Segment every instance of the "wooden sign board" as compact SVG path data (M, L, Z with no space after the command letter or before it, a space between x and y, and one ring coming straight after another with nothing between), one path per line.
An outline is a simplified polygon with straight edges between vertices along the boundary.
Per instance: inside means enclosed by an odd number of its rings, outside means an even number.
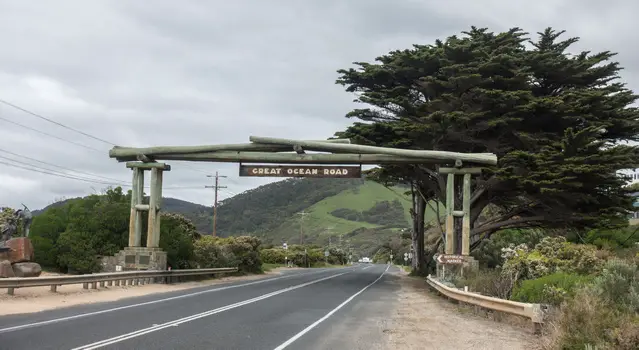
M450 264L459 265L463 264L465 259L463 255L451 255L439 254L435 259L438 263L443 264Z
M312 166L266 165L240 165L239 175L243 177L294 177L317 178L361 178L361 166L322 166L318 165Z

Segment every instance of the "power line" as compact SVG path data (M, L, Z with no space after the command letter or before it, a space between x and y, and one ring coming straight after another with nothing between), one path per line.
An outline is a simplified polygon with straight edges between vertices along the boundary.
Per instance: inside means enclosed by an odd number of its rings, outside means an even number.
M47 133L31 127L15 122L0 116L0 120L28 129L39 133L59 140L94 151L104 154L105 152L102 150L97 149L83 144L74 142L54 135Z
M1 103L38 118L75 132L98 141L114 146L117 144L114 143L68 126L56 121L16 105L5 100L0 99L0 103ZM37 129L8 119L0 116L0 120L2 120L9 123L56 139L65 142L97 152L104 154L105 152L101 150L54 135L45 132ZM192 166L189 164L183 164L192 170L209 175L211 173ZM72 171L80 173L79 171L71 170ZM115 181L121 182L121 180L117 180ZM41 162L41 161L35 160Z
M4 100L0 99L0 103L2 103L16 109L33 116L54 124L67 129L83 135L98 141L100 141L113 146L117 145L113 143L100 138L70 127L38 114L23 108Z
M40 160L26 156L22 155L9 151L0 148L0 152L8 153L9 154L27 159L44 164L55 167L65 170L71 171L77 173L104 179L118 182L125 183L125 181L107 177L102 176L93 174L92 173L80 171L50 163Z
M81 181L82 181L99 184L113 185L115 184L94 180L81 178L67 175L67 174L49 172L47 171L40 170L36 168L31 168L23 166L0 161L0 164L4 164L4 165L16 168L19 168L40 173L65 178Z

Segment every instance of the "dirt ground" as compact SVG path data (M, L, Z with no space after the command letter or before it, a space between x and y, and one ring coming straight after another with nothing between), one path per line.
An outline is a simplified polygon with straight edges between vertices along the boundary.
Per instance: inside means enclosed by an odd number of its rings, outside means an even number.
M405 272L398 272L403 276L396 281L400 286L392 315L386 323L383 331L387 349L400 349L405 350L416 349L474 349L499 350L536 349L537 337L532 334L532 330L513 323L497 322L469 312L470 308L463 308L430 291L428 286L424 280L405 276Z
M252 275L235 277L225 277L214 279L173 284L151 284L136 286L121 286L99 287L95 289L83 289L81 284L58 286L56 293L52 293L49 286L43 287L33 287L16 289L13 296L8 295L5 290L0 290L0 315L5 315L36 312L75 305L113 301L125 298L175 291L198 287L214 285L231 281L247 281L259 279L281 273L278 268L261 275ZM49 276L58 274L43 272L42 276Z

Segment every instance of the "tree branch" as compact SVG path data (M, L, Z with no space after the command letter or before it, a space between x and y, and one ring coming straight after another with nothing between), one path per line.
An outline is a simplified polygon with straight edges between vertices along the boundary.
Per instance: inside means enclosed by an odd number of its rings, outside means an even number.
M526 223L526 226L532 226L532 223L538 221L545 221L547 220L545 216L535 216L531 217L526 217L506 220L485 225L471 230L471 236L475 236L486 232L495 231L505 228L513 228L510 226ZM481 236L480 240L484 238Z

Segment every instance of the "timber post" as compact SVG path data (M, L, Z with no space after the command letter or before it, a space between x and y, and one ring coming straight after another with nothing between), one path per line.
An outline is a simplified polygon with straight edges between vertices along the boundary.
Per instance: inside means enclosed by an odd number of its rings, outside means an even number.
M131 202L131 212L129 228L129 247L141 247L143 211L148 211L148 218L147 237L146 248L158 248L160 237L160 223L161 219L159 213L161 209L163 174L164 171L170 171L170 166L164 163L127 162L126 167L132 169L133 173L132 193ZM144 170L150 170L151 174L150 179L150 183L149 204L144 204Z
M445 235L445 254L452 255L459 251L464 256L469 256L470 250L470 210L471 188L471 175L476 175L481 174L482 168L461 168L461 162L456 162L456 167L452 168L440 168L438 173L447 175L446 194L446 212ZM455 175L463 175L462 192L462 210L455 210ZM454 217L462 217L462 237L461 242L455 242Z

